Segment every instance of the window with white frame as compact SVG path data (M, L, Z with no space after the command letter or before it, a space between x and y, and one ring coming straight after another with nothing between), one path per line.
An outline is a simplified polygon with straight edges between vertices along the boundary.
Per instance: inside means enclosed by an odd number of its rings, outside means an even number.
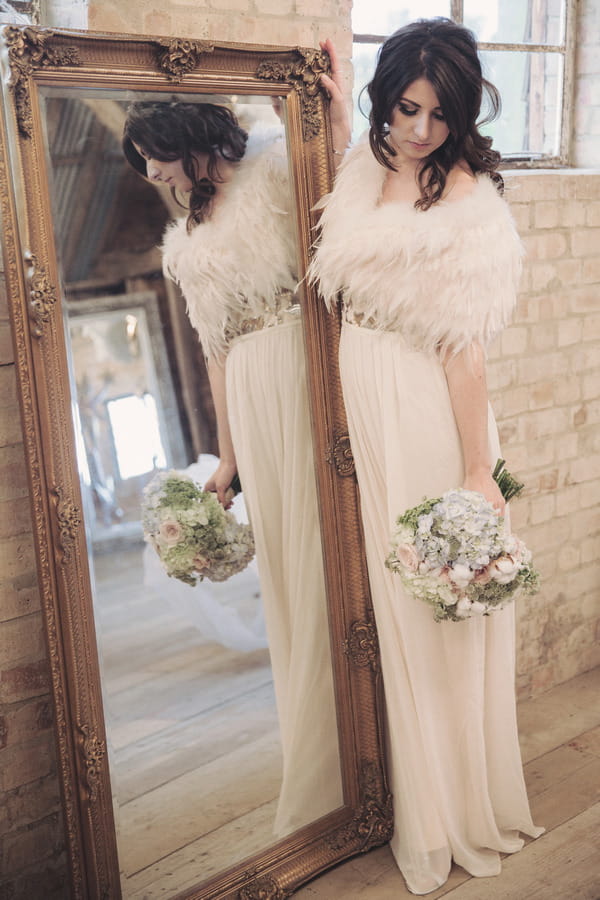
M476 36L485 77L498 88L502 99L502 113L496 121L481 129L494 138L494 147L502 153L504 166L560 166L568 163L568 143L571 127L571 86L573 79L575 15L576 0L376 0L354 0L352 12L354 84L354 128L356 137L367 127L368 95L363 89L373 74L378 48L387 35L414 20L443 15L467 26Z

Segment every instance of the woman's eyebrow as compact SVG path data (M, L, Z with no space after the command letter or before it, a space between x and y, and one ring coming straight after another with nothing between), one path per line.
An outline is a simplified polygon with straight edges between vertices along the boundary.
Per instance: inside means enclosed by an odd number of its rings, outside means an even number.
M408 103L420 109L421 105L414 101L413 101L406 97L401 97L399 101L399 102ZM441 107L439 105L435 107L434 106L433 111L437 110L441 111Z

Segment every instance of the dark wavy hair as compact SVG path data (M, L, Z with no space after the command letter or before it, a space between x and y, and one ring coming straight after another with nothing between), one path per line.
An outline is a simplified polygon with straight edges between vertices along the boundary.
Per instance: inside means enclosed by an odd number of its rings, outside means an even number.
M122 142L123 151L128 161L137 172L147 178L146 160L136 150L134 143L152 158L161 161L173 161L181 159L183 169L193 186L189 196L188 231L206 219L209 214L217 183L221 181L218 171L218 163L220 158L233 162L241 160L246 150L247 132L241 128L234 113L225 106L208 103L188 103L173 101L169 102L135 102L128 107ZM199 178L194 153L208 154L207 177ZM171 191L178 204L182 206L173 187Z
M414 207L425 210L441 198L449 171L458 162L464 160L474 173L488 173L502 193L503 181L497 170L501 155L492 148L492 139L481 134L478 127L496 118L501 108L500 97L496 88L483 77L475 37L470 30L444 17L417 21L396 31L381 45L373 78L366 88L371 101L369 140L373 154L382 165L393 170L393 157L397 154L389 140L389 123L395 107L409 86L417 79L424 78L431 82L450 133L443 145L426 158L419 172L420 197ZM490 112L483 120L479 120L484 90L489 98Z

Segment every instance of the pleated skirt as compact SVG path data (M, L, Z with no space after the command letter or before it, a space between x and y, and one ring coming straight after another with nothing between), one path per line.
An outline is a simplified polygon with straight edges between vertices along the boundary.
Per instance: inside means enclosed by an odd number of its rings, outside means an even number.
M274 830L280 837L343 805L328 621L305 366L302 324L299 320L247 334L233 340L227 359L226 382L229 421L248 514L254 534L283 750L283 777Z
M399 578L384 567L396 516L428 497L434 497L462 484L464 475L462 451L443 368L436 358L408 348L401 335L343 324L340 351L340 370L359 487L369 576L380 646L387 716L387 756L394 807L395 830L390 846L411 892L425 894L445 883L453 860L474 876L491 876L500 873L500 854L518 851L524 843L518 832L537 837L542 831L532 823L523 776L517 729L515 694L515 604L487 617L476 617L459 622L435 623L430 607L406 594ZM490 409L489 438L492 461L500 455L497 429Z

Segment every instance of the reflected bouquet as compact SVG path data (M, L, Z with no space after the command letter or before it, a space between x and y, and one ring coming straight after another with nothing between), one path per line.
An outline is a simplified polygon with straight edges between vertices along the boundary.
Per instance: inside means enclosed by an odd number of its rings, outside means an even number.
M250 525L238 523L233 514L225 510L214 493L204 491L185 473L172 470L158 473L145 488L142 506L142 519L145 540L154 547L167 574L192 586L205 578L215 582L222 582L246 567L254 556L254 543Z
M412 596L430 604L436 621L458 621L476 615L486 615L505 606L520 594L533 594L538 590L539 576L531 564L531 553L517 536L506 532L504 520L481 494L463 489L447 491L441 498L426 500L398 517L393 538L393 549L386 561L387 567L400 576L405 587ZM499 460L494 476L506 500L515 495L523 488L506 471L502 471L503 461Z

